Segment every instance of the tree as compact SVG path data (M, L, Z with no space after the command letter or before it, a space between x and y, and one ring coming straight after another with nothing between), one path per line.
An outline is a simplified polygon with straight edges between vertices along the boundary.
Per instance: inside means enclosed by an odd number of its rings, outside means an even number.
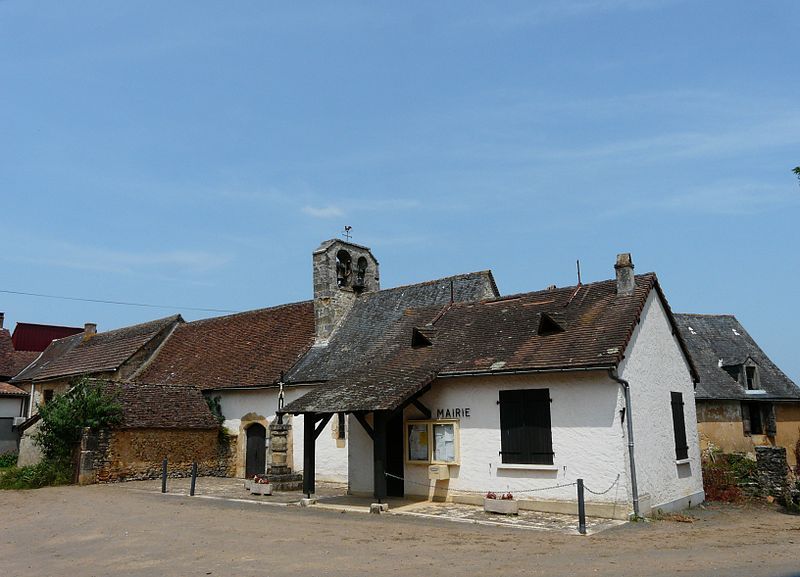
M72 382L72 388L66 394L57 396L38 408L41 420L38 431L33 438L41 448L46 460L53 462L65 462L71 460L73 446L80 441L83 429L87 427L95 430L119 424L122 418L122 408L117 399L118 395L109 388L85 378L81 378Z
M800 166L796 166L792 171L797 177L800 184Z

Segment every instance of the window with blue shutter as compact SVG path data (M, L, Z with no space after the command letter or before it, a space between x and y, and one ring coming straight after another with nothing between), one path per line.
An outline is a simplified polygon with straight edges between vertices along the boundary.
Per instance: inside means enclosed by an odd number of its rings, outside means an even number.
M526 389L518 390L500 391L499 396L501 432L501 454L503 463L553 465L553 456L549 389Z

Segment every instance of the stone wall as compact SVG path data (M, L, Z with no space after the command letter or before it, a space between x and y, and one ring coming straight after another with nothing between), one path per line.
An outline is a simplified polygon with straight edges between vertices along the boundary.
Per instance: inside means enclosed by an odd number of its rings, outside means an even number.
M786 449L781 447L759 446L755 447L758 469L759 483L764 494L778 497L783 494L788 484L787 476L789 472L786 455Z
M198 476L232 476L234 472L234 447L216 430L142 429L104 430L94 434L86 432L82 440L79 482L83 484L159 478L161 474L162 460L166 457L168 461L168 476L173 477L183 477L191 475L192 462L198 462Z

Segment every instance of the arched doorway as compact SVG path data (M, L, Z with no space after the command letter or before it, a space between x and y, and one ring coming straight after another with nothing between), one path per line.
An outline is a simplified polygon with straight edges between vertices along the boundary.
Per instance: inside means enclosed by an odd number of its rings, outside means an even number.
M246 429L247 441L246 449L245 470L246 478L251 478L256 474L264 474L266 462L266 431L265 427L255 422Z

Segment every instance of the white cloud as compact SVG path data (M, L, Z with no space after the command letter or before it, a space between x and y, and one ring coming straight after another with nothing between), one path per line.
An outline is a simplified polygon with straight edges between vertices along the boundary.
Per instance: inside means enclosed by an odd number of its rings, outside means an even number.
M317 218L323 218L321 219L334 218L344 216L345 212L341 209L332 205L322 206L315 206L307 205L302 207L301 211L305 214Z

